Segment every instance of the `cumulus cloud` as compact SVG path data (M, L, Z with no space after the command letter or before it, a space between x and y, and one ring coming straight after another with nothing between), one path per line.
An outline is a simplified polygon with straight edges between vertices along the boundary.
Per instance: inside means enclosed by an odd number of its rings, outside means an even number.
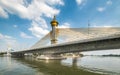
M5 10L7 10L5 11L11 14L20 15L18 16L22 17L22 15L27 14L27 9L22 5L20 1L8 0L0 0L0 6Z
M87 1L88 0L76 0L76 2L80 9L81 9L86 5Z
M30 36L23 32L21 32L20 35L22 38L32 38L34 37Z
M78 5L82 4L83 0L76 0L76 1Z
M99 7L96 9L100 12L103 12L105 9L105 7Z
M4 35L0 33L0 47L3 51L4 50L9 47L7 46L9 45L15 47L16 41L17 43L16 39L10 36L6 35Z
M47 23L46 22L45 18L52 18L54 14L55 15L57 15L61 12L60 11L57 7L56 9L56 5L60 5L63 6L64 4L63 0L0 0L0 17L5 18L9 18L9 14L15 15L21 18L22 19L27 19L31 21L30 28L29 26L28 31L30 31L35 37L40 38L49 32ZM20 46L21 48L21 44L18 43L14 37L13 39L13 37L1 34L0 35L0 48L3 49L7 48L8 47L4 47L9 43L13 46L15 46L14 49L16 48L20 48L21 50ZM20 35L21 37L26 38L32 38L32 36L30 36L23 32L21 32ZM14 28L17 28L17 25L13 25Z
M32 0L31 2L27 2L27 0L0 0L0 17L8 18L8 16L9 18L8 13L11 14L19 16L21 18L22 18L26 19L31 20L31 24L30 28L27 29L30 30L34 36L39 37L44 34L47 33L48 33L48 29L47 29L48 27L46 22L45 17L50 18L54 17L52 16L55 15L56 15L60 13L60 10L54 7L57 5L64 5L64 4L63 0Z
M81 7L82 9L84 5L85 7L87 0L76 0L77 5L79 5L81 10Z
M15 28L19 27L17 25L13 25L14 29Z
M37 17L39 17L43 15L45 15L47 17L51 17L55 14L58 14L59 12L60 11L52 6L49 5L53 4L52 5L58 4L63 5L63 2L60 0L33 0L31 4L30 4L26 7L24 3L25 3L24 0L19 0L21 1L17 0L15 1L13 0L0 0L0 5L2 8L3 9L7 11L8 13L17 15L21 17L22 18L33 19Z
M64 23L63 24L58 26L58 28L70 28L70 24L66 22Z
M0 39L16 39L12 37L7 35L4 35L0 33Z
M61 0L45 0L48 4L53 5L58 5L56 4L64 5L64 2Z
M120 25L113 24L115 25L111 24L100 24L102 25L94 23L91 27L103 27L107 28L118 27Z
M22 50L29 47L29 44L23 43L19 43L16 38L12 37L13 36L5 35L0 33L0 51L8 51L8 48L11 48L16 51L17 50ZM25 36L27 35L22 32L22 34L23 36L28 38L28 36Z
M108 5L112 5L112 1L110 0L109 0L105 3Z
M95 25L92 27L103 27L110 28L114 26L110 25Z
M40 37L48 33L49 31L46 29L42 29L44 28L40 27L40 25L35 22L32 22L32 24L30 28L28 29L31 31L33 35L39 38L42 38Z
M97 11L101 12L105 11L108 7L108 6L112 5L112 1L110 0L107 1L105 6L99 7L98 6Z
M110 25L105 25L102 27L105 27L110 28L114 26Z
M8 16L7 12L4 11L2 7L0 7L0 17L7 18L8 18Z

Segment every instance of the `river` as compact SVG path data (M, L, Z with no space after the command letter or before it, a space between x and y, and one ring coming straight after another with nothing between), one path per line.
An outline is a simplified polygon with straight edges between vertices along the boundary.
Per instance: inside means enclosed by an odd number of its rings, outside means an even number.
M18 58L4 57L0 57L0 75L107 75L105 74L110 75L120 75L120 57L110 57L94 56L83 56L85 57L75 58L68 58L64 60L36 60L33 58L28 57L22 58Z

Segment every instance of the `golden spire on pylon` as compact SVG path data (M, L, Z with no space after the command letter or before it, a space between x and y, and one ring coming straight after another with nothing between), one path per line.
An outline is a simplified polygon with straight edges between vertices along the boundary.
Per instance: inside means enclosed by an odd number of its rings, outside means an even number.
M58 26L59 23L57 22L56 17L56 16L54 16L52 21L51 22L51 26Z

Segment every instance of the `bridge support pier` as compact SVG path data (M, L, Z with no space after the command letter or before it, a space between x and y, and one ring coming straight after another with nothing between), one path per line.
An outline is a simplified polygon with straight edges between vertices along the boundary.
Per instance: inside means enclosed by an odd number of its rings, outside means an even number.
M16 54L11 54L12 57L24 57L24 53L14 53Z
M77 59L79 58L76 57L72 59L72 67L76 68L77 66L77 62L78 60Z

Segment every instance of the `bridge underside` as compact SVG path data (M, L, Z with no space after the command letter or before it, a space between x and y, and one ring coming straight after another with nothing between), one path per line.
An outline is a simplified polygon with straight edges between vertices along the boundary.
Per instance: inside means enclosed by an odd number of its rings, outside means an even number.
M41 48L30 50L18 52L14 52L12 53L13 55L22 56L26 53L35 53L39 54L52 55L57 55L65 53L72 53L77 52L92 51L102 50L113 49L119 49L120 47L120 38L111 38L113 39L109 39L99 40L86 42L76 43L62 45L48 46L50 47Z

